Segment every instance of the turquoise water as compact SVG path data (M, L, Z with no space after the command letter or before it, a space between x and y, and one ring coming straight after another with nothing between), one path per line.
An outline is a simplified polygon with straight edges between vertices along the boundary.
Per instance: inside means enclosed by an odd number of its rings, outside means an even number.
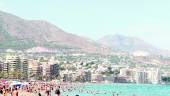
M66 92L61 96L75 96L77 94L80 96L113 96L113 92L114 94L114 96L117 96L118 93L118 96L170 96L170 85L159 85L143 84L97 84L99 85L95 84L91 85L93 84L89 85L88 85L81 87L78 88L74 91L70 92ZM100 94L95 94L95 95L90 92L97 92ZM78 91L80 90L84 90L82 92Z

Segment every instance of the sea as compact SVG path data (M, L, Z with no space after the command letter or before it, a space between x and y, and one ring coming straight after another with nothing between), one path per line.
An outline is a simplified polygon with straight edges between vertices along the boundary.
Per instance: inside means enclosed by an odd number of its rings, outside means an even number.
M129 84L125 83L121 84L113 83L115 84L89 84L81 86L80 86L73 91L69 92L62 92L62 96L77 96L75 95L80 96L170 96L170 85L162 85L146 84Z

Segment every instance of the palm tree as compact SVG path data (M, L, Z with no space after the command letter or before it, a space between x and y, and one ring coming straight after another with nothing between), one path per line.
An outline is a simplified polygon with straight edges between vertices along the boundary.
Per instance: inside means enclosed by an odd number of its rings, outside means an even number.
M21 71L11 71L12 77L14 79L21 79L22 75Z
M0 78L3 78L4 76L4 74L2 70L0 73Z
M4 74L3 73L3 78L7 79L8 77L9 79L9 73L7 72L3 72Z

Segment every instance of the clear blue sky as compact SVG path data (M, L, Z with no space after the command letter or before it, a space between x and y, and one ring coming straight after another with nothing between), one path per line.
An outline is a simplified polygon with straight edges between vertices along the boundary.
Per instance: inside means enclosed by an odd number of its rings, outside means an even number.
M16 15L25 19L44 20L48 21L63 29L67 32L73 33L82 36L90 38L95 40L105 35L116 34L120 34L128 36L138 37L152 44L161 48L168 49L170 50L170 0L0 0L0 10L8 12Z

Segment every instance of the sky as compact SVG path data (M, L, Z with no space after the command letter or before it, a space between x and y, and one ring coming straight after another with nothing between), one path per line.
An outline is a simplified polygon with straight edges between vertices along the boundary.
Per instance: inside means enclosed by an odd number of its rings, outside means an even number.
M68 32L89 38L95 40L96 40L106 35L112 35L117 34L139 38L157 47L170 50L170 0L0 0L0 10L13 14L28 20L44 20L49 22Z

